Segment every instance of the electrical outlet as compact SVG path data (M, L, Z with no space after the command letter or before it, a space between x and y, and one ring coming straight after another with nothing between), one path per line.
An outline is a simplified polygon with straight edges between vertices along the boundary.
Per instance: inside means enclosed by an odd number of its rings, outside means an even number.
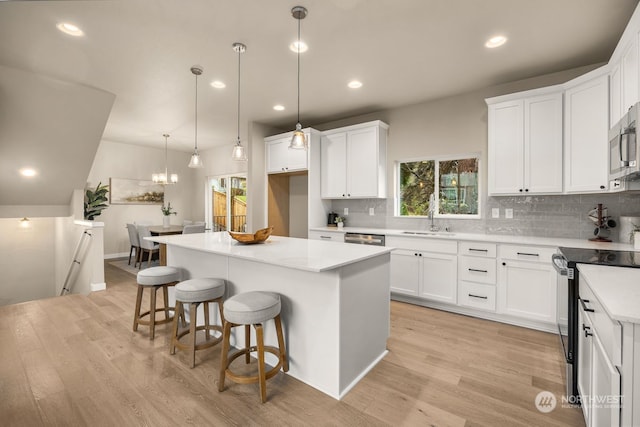
M350 215L349 214L349 212L348 208L344 208L344 210L343 214L346 216Z
M505 218L510 219L514 218L513 217L513 209L509 208L505 209Z
M370 208L369 209L369 214L370 216L374 216L375 215L374 210L374 208L372 207Z
M500 209L498 208L492 208L492 218L499 218L500 216Z

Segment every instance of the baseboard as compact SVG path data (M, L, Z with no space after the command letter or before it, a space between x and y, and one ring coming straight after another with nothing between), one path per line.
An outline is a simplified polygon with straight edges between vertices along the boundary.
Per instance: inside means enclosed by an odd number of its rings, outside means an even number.
M91 292L101 291L106 290L106 283L102 282L104 283L91 283L90 286Z
M104 259L126 258L129 256L129 253L124 252L126 253L122 253L106 254L104 255Z

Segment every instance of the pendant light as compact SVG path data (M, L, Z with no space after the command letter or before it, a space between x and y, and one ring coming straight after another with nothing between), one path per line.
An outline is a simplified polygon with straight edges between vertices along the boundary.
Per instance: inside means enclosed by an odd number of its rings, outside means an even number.
M156 173L152 174L152 178L153 182L159 184L163 185L176 184L178 181L178 174L173 174L169 175L167 166L168 150L168 137L171 135L166 134L162 134L165 139L165 169L164 173Z
M197 86L198 76L202 74L203 68L198 65L193 65L190 70L195 76L195 134L194 132L195 137L194 141L195 143L194 152L191 157L190 161L188 165L189 168L202 168L203 164L198 152L197 143Z
M237 139L236 144L233 148L232 153L232 159L238 161L247 161L247 155L245 147L241 145L240 132L240 81L241 73L240 75L241 67L241 54L246 51L246 45L237 42L233 44L233 49L238 55L238 88L237 111Z
M300 121L300 49L300 30L301 20L307 16L307 9L301 6L297 6L291 9L292 16L298 21L298 35L296 47L297 55L297 121L296 128L293 134L289 147L291 149L307 149L308 145L307 139L302 129Z

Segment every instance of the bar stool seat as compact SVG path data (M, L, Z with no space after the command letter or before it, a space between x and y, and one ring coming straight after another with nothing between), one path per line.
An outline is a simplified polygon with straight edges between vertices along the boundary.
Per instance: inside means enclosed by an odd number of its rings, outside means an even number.
M276 293L257 291L253 291L235 295L224 302L224 311L225 317L220 375L218 390L224 391L225 377L240 384L259 383L261 402L266 402L266 380L271 378L277 374L281 367L285 373L289 370L280 317L281 305L280 295ZM258 364L258 375L240 375L233 372L230 368L231 363L240 356L245 355L245 363L250 364L250 356L251 352L257 352ZM245 326L245 348L240 349L229 355L231 327ZM264 345L263 323L272 319L275 323L278 343L278 347ZM264 355L266 351L278 357L278 363L268 371L265 371L265 364ZM256 346L250 346L250 328L252 324L256 332Z
M170 313L175 308L169 306L168 297L168 286L172 286L176 284L180 278L180 272L178 268L167 266L160 266L158 267L152 267L142 270L137 273L137 280L138 286L134 318L133 327L133 331L138 331L138 325L149 325L150 329L150 334L149 338L153 341L155 334L155 325L171 322L173 318ZM141 306L144 289L150 289L150 310L141 313ZM156 308L156 296L157 292L161 287L163 291L164 308ZM164 319L156 320L156 312L164 312Z
M222 341L223 326L211 324L209 318L209 302L217 303L222 325L224 323L223 308L223 298L225 291L226 283L224 279L210 278L198 278L184 281L177 284L175 289L176 309L173 324L170 348L170 354L175 354L176 347L182 350L189 350L191 354L191 368L195 367L195 351L208 348ZM189 304L189 328L179 332L179 320L182 319L185 324L185 315L184 304ZM197 308L202 303L204 311L204 325L197 326ZM205 331L205 342L196 345L196 337L197 331ZM221 333L218 337L211 339L211 330ZM188 335L188 340L180 339Z

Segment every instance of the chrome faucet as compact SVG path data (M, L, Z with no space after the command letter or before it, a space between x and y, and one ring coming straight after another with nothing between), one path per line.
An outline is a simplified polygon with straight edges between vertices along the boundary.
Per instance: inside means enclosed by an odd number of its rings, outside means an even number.
M429 203L429 216L431 220L431 225L429 229L430 231L435 232L440 230L440 227L435 225L434 222L434 216L436 207L435 204L435 195L433 192L430 196Z

